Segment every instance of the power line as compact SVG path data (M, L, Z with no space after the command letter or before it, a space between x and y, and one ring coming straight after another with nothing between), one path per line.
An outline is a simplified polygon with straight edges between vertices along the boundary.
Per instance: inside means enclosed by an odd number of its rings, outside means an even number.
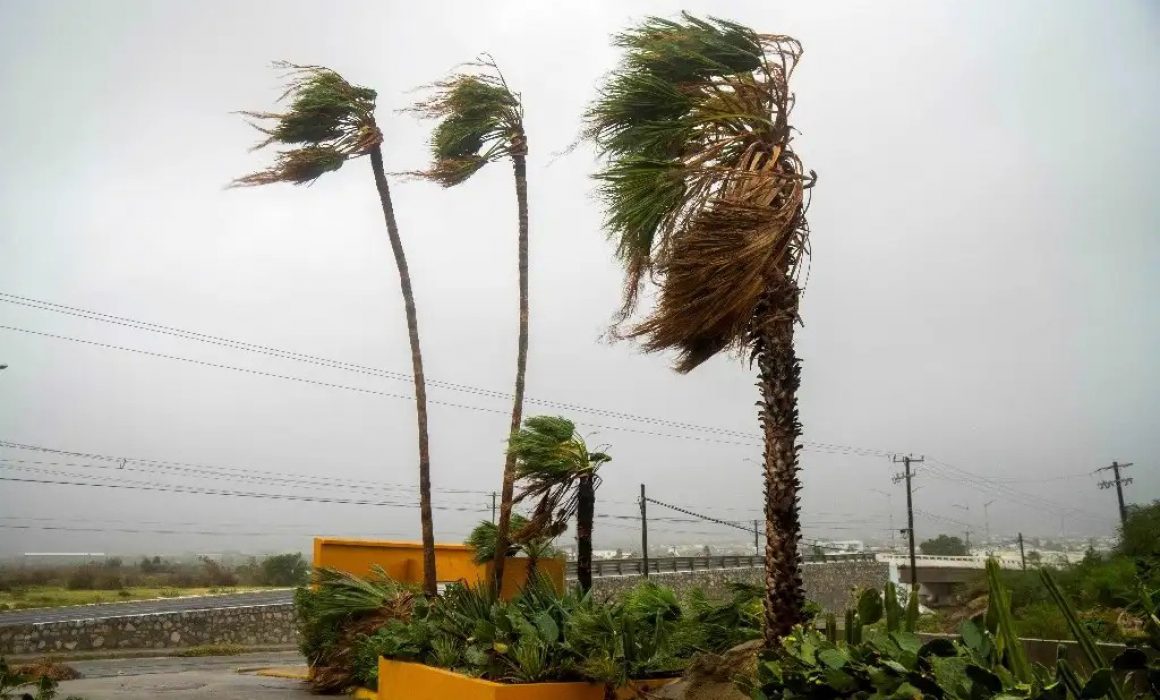
M22 525L0 524L0 529L17 530L61 531L68 532L93 533L161 534L170 535L220 536L243 537L267 536L282 537L310 537L319 536L318 532L285 532L253 531L249 532L172 529L109 528L44 525ZM381 532L360 534L350 533L343 533L349 536L381 536L385 533Z
M212 335L17 295L0 291L0 301L38 310L53 312L206 343L364 374L402 381L413 381L412 375ZM693 440L743 446L760 446L756 435L745 432L568 403L527 397L525 402L619 419L720 435L735 436L752 440L745 442L688 435L660 433L624 427L582 422L586 426L665 438ZM413 401L411 396L243 368L8 326L0 326L2 329L222 369ZM1053 513L1082 513L1096 521L1105 522L1102 516L1013 489L1005 484L1021 480L996 480L976 474L933 458L929 459L961 475L959 480L982 492ZM803 441L803 447L812 451L859 456L895 456L897 452L839 444ZM429 379L428 383L432 386L493 398L511 399L511 394L475 386ZM432 399L433 404L506 415L507 411ZM1077 478L1079 474L1043 479L1050 480ZM940 478L957 480L944 472Z
M0 301L39 310L48 311L170 336L351 372L408 382L414 382L413 374L382 369L188 330L128 318L8 293L0 291ZM760 437L754 433L698 424L526 396L525 403L601 416L674 428L756 440ZM878 449L830 443L803 441L803 446L816 451L863 456L891 456L892 452ZM486 397L511 400L513 395L504 392L471 385L426 378L427 385ZM94 343L60 336L49 336L80 342ZM6 329L32 333L37 332L2 326ZM116 347L121 350L136 351L133 349ZM166 359L186 359L170 356ZM759 445L758 441L744 444Z
M1057 515L1072 514L1084 516L1099 522L1106 522L1106 518L1087 510L1064 504L1016 489L1001 483L995 483L986 478L932 457L928 457L928 461L933 462L932 473L935 477L966 484L966 485L984 494L995 496L1020 504Z
M417 490L417 485L372 480L360 481L329 477L320 477L239 467L230 467L80 452L57 449L36 445L0 440L0 447L48 453L116 463L116 468L105 465L86 465L93 467L123 469L129 471L149 471L133 467L127 467L129 463L148 465L153 468L199 475L218 475L218 478L257 481L262 480L290 484L301 484L305 486L336 486L351 489L389 491L394 489ZM433 487L433 491L444 493L476 495L487 495L487 491L479 490Z
M9 477L0 477L0 481L23 483L93 487L130 490L238 497L262 499L347 505L358 505L403 508L418 508L418 503L406 503L288 494L277 494L209 489L143 482L115 481L108 479L113 483L103 483L88 481L74 481ZM434 510L464 512L487 512L485 508L433 506ZM66 475L76 479L87 478L77 475ZM20 468L29 472L33 468Z

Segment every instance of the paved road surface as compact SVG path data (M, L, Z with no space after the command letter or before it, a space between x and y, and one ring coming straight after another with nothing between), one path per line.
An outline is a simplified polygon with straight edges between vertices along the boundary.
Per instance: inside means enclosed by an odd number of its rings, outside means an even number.
M24 610L0 612L0 626L10 625L94 619L128 615L176 612L262 604L289 603L293 601L293 589L279 589L235 594L163 599Z
M247 700L251 698L313 698L302 682L237 673L238 668L298 665L305 662L297 652L267 652L222 657L178 658L111 659L69 662L85 677L60 683L58 697L77 695L89 700L112 698L119 700L152 700L156 698L232 700Z

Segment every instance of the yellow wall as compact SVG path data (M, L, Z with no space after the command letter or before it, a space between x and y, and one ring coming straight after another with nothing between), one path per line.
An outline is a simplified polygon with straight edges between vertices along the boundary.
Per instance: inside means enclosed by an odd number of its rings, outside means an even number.
M519 684L502 684L466 676L442 669L416 664L379 658L379 700L603 700L606 696L602 685L582 682ZM633 683L643 691L654 690L670 683L676 679L665 679L656 681ZM642 697L631 688L621 688L616 694L618 700Z
M362 576L368 576L376 564L382 567L391 578L405 583L422 584L423 560L421 543L409 542L315 537L313 564L316 568L331 568ZM440 544L436 543L436 578L440 583L459 582L473 585L490 578L491 565L478 565L473 560L473 548L460 544ZM505 599L514 596L526 580L527 558L509 558L505 567L502 595ZM537 562L537 569L550 578L559 590L563 590L563 560L547 559Z

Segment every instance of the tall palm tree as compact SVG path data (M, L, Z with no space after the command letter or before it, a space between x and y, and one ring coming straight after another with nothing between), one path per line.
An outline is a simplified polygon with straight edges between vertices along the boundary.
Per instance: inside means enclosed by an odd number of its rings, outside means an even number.
M531 499L538 499L528 524L514 535L517 540L526 541L535 538L554 538L563 532L572 516L577 516L577 571L580 587L585 593L592 588L592 540L594 517L595 492L600 482L598 474L600 467L612 458L606 453L589 451L583 437L576 433L574 423L562 417L537 416L524 420L524 427L509 440L509 451L516 459L516 477L521 483L515 502Z
M241 112L253 120L252 124L268 137L254 147L281 146L274 163L269 168L235 179L231 187L257 186L283 182L300 185L312 183L324 174L339 169L347 160L363 156L369 157L391 247L397 267L405 309L414 376L419 455L420 505L423 551L424 590L433 596L436 591L435 555L432 517L426 391L414 297L406 258L395 218L382 155L383 135L374 118L376 91L351 84L335 71L322 67L279 63L275 66L286 72L289 82L280 100L289 104L284 112Z
M800 577L797 440L801 432L796 403L801 368L792 345L799 304L799 270L809 251L805 192L814 182L793 151L789 115L795 99L787 84L802 51L799 42L787 36L767 35L722 19L701 20L686 14L675 20L652 18L614 38L626 54L588 111L586 132L608 164L596 175L607 210L606 226L626 269L625 297L617 324L621 334L641 339L647 351L677 350L676 370L687 373L722 350L736 350L758 367L759 421L764 434L765 530L765 640L771 645L803 619L804 594ZM629 324L644 280L658 284L658 303L642 321Z
M528 147L523 122L523 110L520 96L510 89L493 59L486 55L468 66L473 70L455 74L447 80L434 85L434 95L414 106L413 110L426 117L438 120L431 139L432 167L417 174L447 187L452 187L465 181L490 162L510 158L513 166L518 217L519 320L514 397L509 436L517 434L521 423L524 397L528 344L529 301L528 296L528 212L526 166ZM508 453L504 466L497 537L501 546L496 547L493 568L497 587L502 585L506 545L510 539L514 476L514 458Z

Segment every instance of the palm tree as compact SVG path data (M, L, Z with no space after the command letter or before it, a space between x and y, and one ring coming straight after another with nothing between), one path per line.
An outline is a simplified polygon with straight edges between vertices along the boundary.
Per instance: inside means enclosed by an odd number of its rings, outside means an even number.
M269 168L238 178L230 184L235 187L256 186L283 182L300 185L312 183L325 173L339 169L347 160L368 155L398 272L405 309L414 376L419 456L420 505L423 551L424 590L433 596L436 591L435 556L432 517L426 391L414 298L407 262L395 218L382 155L383 135L374 118L376 91L351 84L335 71L323 67L276 63L276 67L286 71L289 83L280 101L289 102L285 112L243 112L266 137L255 149L274 145L283 147Z
M612 458L604 452L590 452L583 438L576 432L574 423L562 417L536 416L524 420L524 427L509 440L509 451L516 459L516 478L521 481L520 491L514 499L517 503L529 499L538 499L528 524L515 534L515 539L524 541L536 538L554 538L564 531L574 513L577 521L577 571L580 587L585 593L591 589L592 539L594 519L595 491L599 484L598 469Z
M527 140L523 124L523 109L519 95L510 89L493 59L486 55L468 66L475 70L455 74L448 80L435 84L433 96L415 106L413 110L426 117L439 120L431 139L432 167L417 174L449 188L464 182L488 163L507 158L511 159L514 173L518 220L519 320L514 397L509 436L516 434L521 424L527 359L529 310L528 289L528 212L526 172ZM497 537L502 544L510 540L514 480L514 457L508 453L504 466ZM505 546L496 547L493 567L497 587L502 586Z
M814 183L793 151L789 114L795 100L787 85L802 49L792 37L757 33L746 27L719 19L701 20L686 14L676 20L652 18L614 38L626 54L588 111L586 133L608 162L596 176L607 210L606 225L626 269L624 304L613 331L642 340L647 351L677 350L676 370L687 373L722 350L736 350L757 365L760 392L759 421L764 434L765 530L765 640L770 646L803 620L804 595L800 576L797 442L801 429L795 400L801 370L792 345L799 304L799 270L809 251L805 191ZM641 322L627 325L645 279L658 283L658 303Z

